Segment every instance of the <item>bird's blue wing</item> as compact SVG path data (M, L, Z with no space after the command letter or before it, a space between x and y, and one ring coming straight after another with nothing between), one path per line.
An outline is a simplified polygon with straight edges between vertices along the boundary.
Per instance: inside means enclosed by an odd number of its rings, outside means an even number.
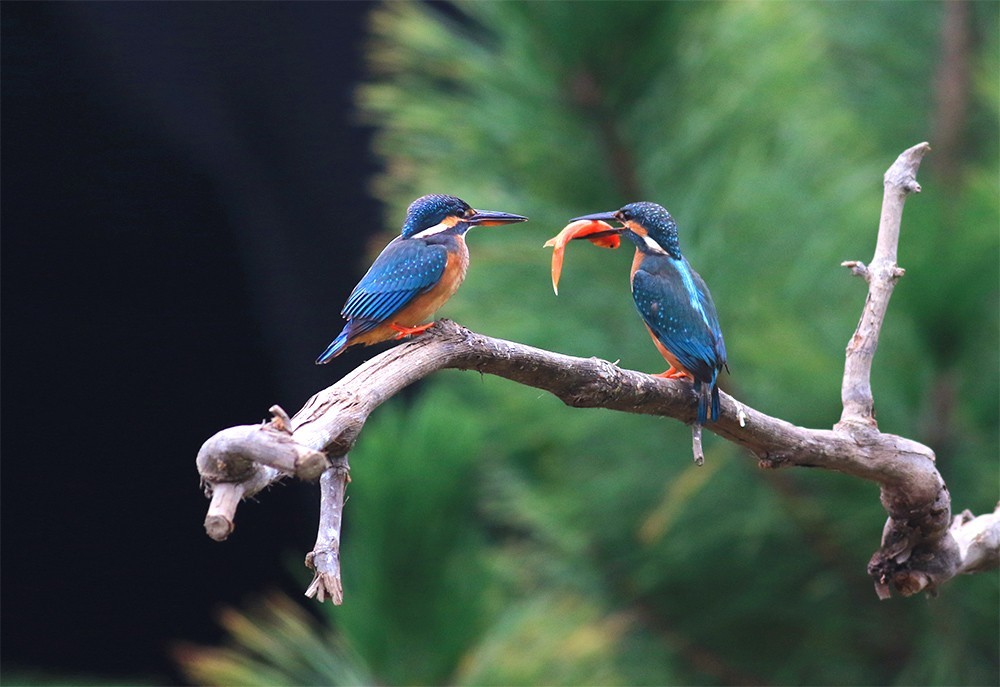
M421 239L404 239L397 236L380 254L350 295L340 314L350 321L351 336L358 335L370 330L389 319L403 308L417 295L433 286L442 278L447 262L447 252L444 246L429 244Z
M664 258L650 265L651 272L641 266L633 275L632 284L633 297L639 313L657 338L697 380L714 384L717 372L726 363L726 354L715 308L704 282L685 262Z
M686 260L684 260L685 267L689 270L696 287L699 300L706 314L706 318L715 343L714 350L714 359L717 364L716 369L720 369L727 363L727 354L715 305L707 286L699 274L689 267Z

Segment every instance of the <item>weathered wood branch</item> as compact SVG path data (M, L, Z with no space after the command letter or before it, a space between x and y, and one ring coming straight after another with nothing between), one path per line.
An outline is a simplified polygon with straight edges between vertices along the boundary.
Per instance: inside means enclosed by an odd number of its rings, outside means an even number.
M343 602L343 591L340 568L340 549L342 514L345 498L346 486L350 482L348 461L346 455L332 459L332 465L320 476L320 510L319 525L316 543L312 551L306 556L305 565L314 571L314 578L304 594L309 597L315 597L322 603L328 595L337 606Z
M921 189L916 180L916 172L922 158L930 149L928 143L922 143L903 152L885 174L883 203L874 258L867 267L859 261L847 261L842 265L850 268L855 275L864 277L869 286L869 293L857 328L847 347L842 390L843 411L841 422L875 426L873 394L870 381L872 364L882 325L895 284L905 272L896 263L902 213L906 197L911 193L919 193Z
M216 496L222 487L228 503L232 502L231 484L239 485L249 494L284 474L314 479L322 472L323 512L316 548L306 559L317 575L309 591L340 603L339 552L340 511L347 480L346 456L374 409L413 382L442 369L477 370L550 392L568 405L671 417L690 424L695 418L696 398L690 384L624 369L605 360L569 356L478 334L444 319L425 334L378 355L316 395L290 420L280 409L272 409L276 419L263 425L225 429L203 445L197 461L204 480ZM855 273L865 275L870 290L859 325L849 344L842 393L845 411L834 429L807 429L764 414L722 393L720 419L705 428L751 452L764 468L807 466L832 470L877 483L888 517L881 544L868 566L880 597L887 598L892 588L904 595L933 590L956 575L996 568L1000 562L1000 517L997 512L975 518L968 514L952 519L949 491L936 468L932 449L912 440L878 431L870 382L871 365L892 287L902 273L895 263L902 206L907 194L920 190L914 176L928 145L922 144L904 152L886 174L884 203L875 257L869 267L849 262ZM329 466L316 458L318 452L341 464ZM227 512L224 535L231 533L233 512Z
M279 406L272 406L272 422L260 425L241 425L220 431L205 442L199 451L196 462L206 493L212 500L205 521L206 533L216 541L224 541L233 532L236 508L241 500L251 497L284 476L289 475L305 479L317 479L328 467L328 461L321 449L310 448L292 438L287 414Z

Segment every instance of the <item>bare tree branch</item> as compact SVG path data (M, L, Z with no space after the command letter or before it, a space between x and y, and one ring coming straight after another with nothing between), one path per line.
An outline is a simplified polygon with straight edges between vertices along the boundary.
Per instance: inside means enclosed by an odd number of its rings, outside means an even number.
M870 290L858 328L848 347L843 386L844 413L834 429L807 429L756 411L722 392L720 419L705 428L755 454L762 468L806 466L832 470L880 484L882 503L889 516L880 546L867 566L881 598L889 597L892 587L904 596L935 588L958 574L996 568L999 561L1000 521L997 512L975 518L968 514L952 520L949 491L935 466L932 449L908 439L878 431L870 382L871 365L894 282L903 274L895 263L903 202L908 194L919 190L914 176L928 144L921 144L904 152L886 174L884 203L876 251L870 267L851 262L854 273L866 276ZM690 424L695 419L696 397L689 383L626 370L599 358L576 358L478 334L444 319L421 336L378 355L316 395L290 420L278 412L269 424L224 430L203 445L197 461L204 481L218 492L219 483L252 484L259 491L260 470L315 479L315 453L321 451L333 460L344 457L344 465L326 470L322 484L325 513L316 545L306 562L315 565L317 578L310 588L321 599L327 595L340 602L339 547L340 509L347 480L346 456L373 410L408 385L441 369L473 370L548 391L572 407L600 407L626 412L672 417ZM320 555L332 554L330 565L321 570Z
M882 325L895 284L904 272L896 263L898 245L903 205L908 194L921 192L916 179L916 173L922 158L930 149L928 143L922 143L903 152L886 173L884 179L884 195L875 255L870 265L866 267L860 261L848 261L842 264L850 268L854 274L865 278L869 285L869 292L857 330L848 344L842 390L843 412L840 424L851 423L875 426L873 396L870 383L871 368Z
M199 451L196 462L207 495L212 499L205 521L207 535L217 541L224 541L234 529L235 512L240 500L251 497L285 475L290 475L309 480L317 478L328 466L326 455L320 450L309 448L292 438L287 414L279 406L272 406L272 422L260 425L243 425L222 430L207 440Z
M304 594L308 597L315 597L322 603L328 595L337 606L343 602L343 591L340 568L340 550L342 511L345 500L346 485L350 482L348 460L346 455L333 459L332 464L320 477L320 514L317 540L313 550L306 556L305 565L314 571L314 578Z

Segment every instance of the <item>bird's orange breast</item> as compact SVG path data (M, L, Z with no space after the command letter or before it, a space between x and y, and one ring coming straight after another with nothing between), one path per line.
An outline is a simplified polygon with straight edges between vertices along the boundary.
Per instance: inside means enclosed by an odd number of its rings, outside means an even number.
M426 291L416 296L403 308L384 322L366 333L352 339L351 343L368 345L396 338L399 332L390 326L394 324L404 327L412 328L424 323L446 302L452 297L464 280L469 262L469 252L462 236L455 236L455 249L449 251L445 268L440 280Z
M643 260L643 254L637 247L635 253L631 267L630 274L630 282L639 268Z

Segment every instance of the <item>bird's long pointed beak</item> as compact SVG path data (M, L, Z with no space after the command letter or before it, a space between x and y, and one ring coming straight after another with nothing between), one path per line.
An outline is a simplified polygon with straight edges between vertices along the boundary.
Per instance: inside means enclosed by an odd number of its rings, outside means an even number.
M621 234L626 228L622 226L617 227L609 227L602 231L597 231L587 232L580 235L574 235L570 237L570 240L584 239L585 238L595 243L594 239ZM620 222L617 216L618 211L609 211L573 218L570 222L571 224L579 221Z
M598 213L573 218L570 222L581 221L579 220L596 221L618 221L617 215L618 211L609 211Z
M495 226L523 222L529 219L524 216L508 213L496 211L482 210L476 210L472 216L464 219L465 222L471 225L482 226Z
M604 238L604 237L620 235L625 229L624 227L612 227L607 229L571 236L569 240L576 240L585 239L597 244L596 239Z

